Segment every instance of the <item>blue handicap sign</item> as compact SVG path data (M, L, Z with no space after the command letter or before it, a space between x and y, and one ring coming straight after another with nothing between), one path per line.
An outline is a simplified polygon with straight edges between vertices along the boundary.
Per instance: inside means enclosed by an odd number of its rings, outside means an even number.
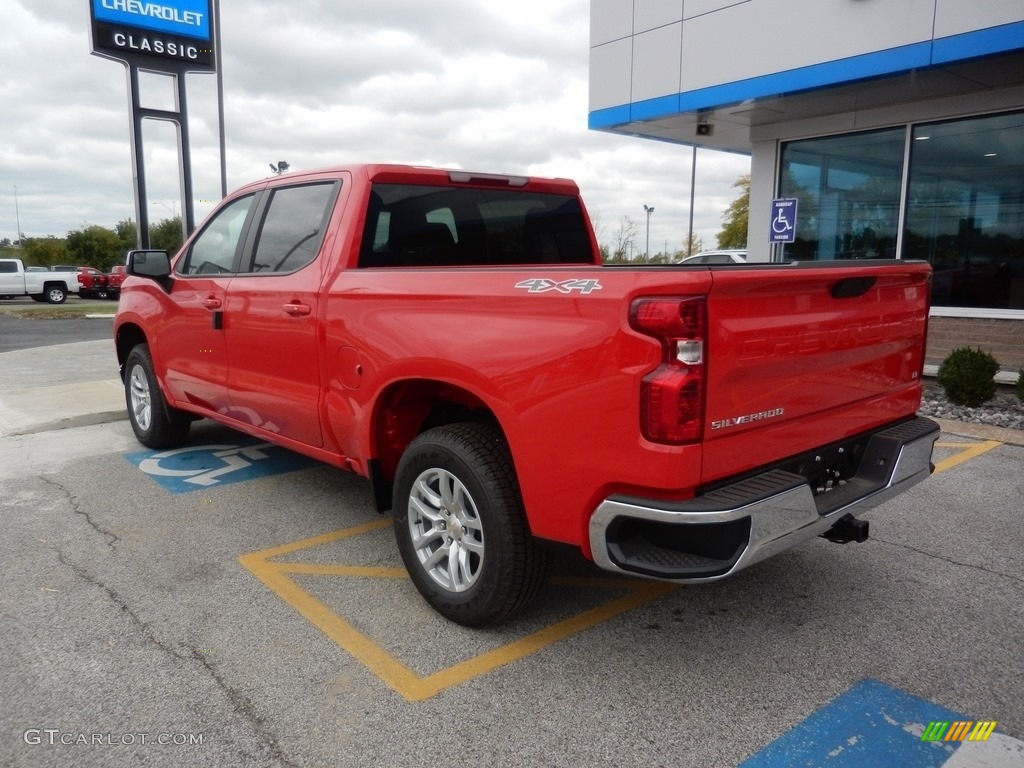
M772 200L772 215L770 237L770 243L783 242L791 242L795 241L798 204L798 198L781 198Z
M881 766L898 766L902 768L937 768L945 763L960 745L956 742L921 740L928 723L936 721L964 721L970 718L872 679L864 679L743 763L739 768L768 768L804 766L828 766L832 768L877 768Z
M315 461L276 445L239 434L224 443L188 446L164 451L144 451L125 455L126 459L171 493L185 493L303 469L316 465Z

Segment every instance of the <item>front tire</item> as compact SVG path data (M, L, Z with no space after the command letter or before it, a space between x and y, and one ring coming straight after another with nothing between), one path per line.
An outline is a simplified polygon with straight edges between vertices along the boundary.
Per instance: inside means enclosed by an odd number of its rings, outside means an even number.
M192 418L184 412L169 406L163 396L156 377L148 345L141 344L134 347L129 354L125 366L124 384L129 420L139 442L152 449L165 449L175 447L183 443L188 434Z
M394 486L394 530L401 557L416 588L433 608L450 620L466 626L482 626L504 620L533 600L543 584L548 560L529 532L511 456L499 429L482 423L458 423L427 430L411 442L399 463Z

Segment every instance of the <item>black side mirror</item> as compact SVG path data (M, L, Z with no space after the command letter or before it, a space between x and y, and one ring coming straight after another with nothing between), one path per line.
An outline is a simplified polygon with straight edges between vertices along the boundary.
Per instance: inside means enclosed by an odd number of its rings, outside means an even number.
M169 292L171 283L170 255L165 250L133 250L128 252L126 259L126 274L152 279Z

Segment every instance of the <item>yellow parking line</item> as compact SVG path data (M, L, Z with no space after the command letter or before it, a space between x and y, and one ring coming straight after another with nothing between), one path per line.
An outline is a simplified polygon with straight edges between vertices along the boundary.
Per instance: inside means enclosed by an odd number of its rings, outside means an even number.
M981 443L970 444L958 443L935 443L936 447L953 447L961 449L953 455L935 464L934 474L938 474L985 453L1001 445L1001 442L988 440Z
M404 569L357 566L270 562L272 558L378 530L390 525L390 519L385 519L241 556L238 561L306 619L369 669L386 684L408 701L420 701L542 649L557 641L589 628L679 588L667 583L610 579L553 578L550 584L577 588L626 590L627 594L579 614L563 620L499 647L426 676L420 675L384 649L292 580L288 574L318 575L392 579L408 577Z

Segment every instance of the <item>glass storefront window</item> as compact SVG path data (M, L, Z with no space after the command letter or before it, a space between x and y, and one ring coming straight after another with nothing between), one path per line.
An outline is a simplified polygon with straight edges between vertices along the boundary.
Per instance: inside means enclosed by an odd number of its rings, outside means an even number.
M1024 123L1024 112L915 126L913 130L906 216L902 257L929 260L934 267L932 305L1024 310Z
M784 247L784 258L804 260L895 258L896 252L906 130L897 128L788 142L782 146L780 197L795 197L799 199L796 240Z

